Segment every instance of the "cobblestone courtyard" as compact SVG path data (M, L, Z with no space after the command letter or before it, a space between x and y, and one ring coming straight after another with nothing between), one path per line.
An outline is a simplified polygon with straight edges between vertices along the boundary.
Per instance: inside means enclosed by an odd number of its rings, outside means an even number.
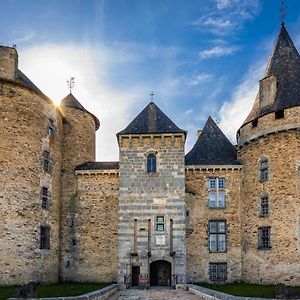
M204 299L199 296L195 295L188 291L177 290L167 289L156 289L144 290L132 289L129 289L121 291L109 298L108 300L123 300L127 299L134 300L173 300L171 299L197 300Z

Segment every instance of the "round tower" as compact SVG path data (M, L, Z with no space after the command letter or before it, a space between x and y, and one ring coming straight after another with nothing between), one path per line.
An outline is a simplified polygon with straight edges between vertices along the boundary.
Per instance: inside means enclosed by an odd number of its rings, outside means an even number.
M254 283L282 283L294 285L300 285L300 56L283 23L271 57L268 63L264 77L260 80L259 91L251 112L237 133L239 158L243 165L242 194L242 255L242 280Z
M63 123L63 127L64 133L62 151L62 176L61 180L62 186L62 192L61 196L62 206L61 241L61 280L76 280L76 261L79 257L78 249L79 249L78 237L76 234L77 196L76 198L77 186L75 172L76 166L88 162L95 162L95 131L99 128L100 124L98 119L84 108L71 93L61 101L61 110L64 116Z
M1 125L0 136L0 265L1 274L0 284L20 284L35 281L54 282L58 280L59 253L60 187L61 157L60 153L62 133L62 118L60 113L54 105L18 68L18 55L15 48L0 46L0 121Z

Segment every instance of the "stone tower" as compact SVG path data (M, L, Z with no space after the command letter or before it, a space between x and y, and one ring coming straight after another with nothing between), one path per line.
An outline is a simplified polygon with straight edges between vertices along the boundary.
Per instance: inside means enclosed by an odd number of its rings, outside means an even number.
M184 148L186 132L175 125L152 101L125 129L117 134L120 151L119 156L119 209L118 242L119 252L118 283L121 288L128 285L137 286L160 285L174 285L186 282L186 252L185 229L185 186L184 163Z
M88 162L95 162L95 131L99 128L100 124L97 118L86 110L71 93L61 101L61 109L64 115L63 124L64 133L62 151L62 169L61 180L62 184L61 201L61 275L62 280L76 280L82 270L79 268L80 246L80 237L77 233L76 229L78 226L78 209L77 185L75 171L76 166Z
M18 54L14 48L0 46L0 121L1 125L0 136L0 246L0 267L1 273L0 284L20 284L32 281L54 282L58 280L59 264L60 190L62 121L61 115L50 99L45 96L18 68Z
M264 76L260 82L259 91L251 112L237 133L239 157L243 164L241 209L242 247L242 280L250 282L299 284L300 280L300 188L299 180L300 174L300 56L283 23L278 38Z

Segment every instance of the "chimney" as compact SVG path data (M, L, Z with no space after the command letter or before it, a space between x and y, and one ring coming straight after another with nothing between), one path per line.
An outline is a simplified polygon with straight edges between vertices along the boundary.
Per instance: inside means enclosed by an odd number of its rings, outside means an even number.
M0 79L2 79L14 81L16 80L18 65L18 55L16 49L11 47L0 46Z

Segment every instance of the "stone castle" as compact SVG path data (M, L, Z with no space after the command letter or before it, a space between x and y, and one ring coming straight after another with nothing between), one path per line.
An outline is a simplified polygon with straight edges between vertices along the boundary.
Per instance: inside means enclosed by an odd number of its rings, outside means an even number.
M22 284L31 281L51 282L64 281L118 282L119 286L179 285L188 282L232 282L300 284L300 56L283 23L277 41L263 77L251 112L237 133L237 145L233 146L210 117L206 123L191 151L186 156L184 149L187 132L179 128L152 102L123 130L117 134L120 155L118 162L95 162L95 131L101 126L96 116L88 112L71 93L62 100L60 107L56 107L18 68L17 49L1 46L0 52L0 285Z

